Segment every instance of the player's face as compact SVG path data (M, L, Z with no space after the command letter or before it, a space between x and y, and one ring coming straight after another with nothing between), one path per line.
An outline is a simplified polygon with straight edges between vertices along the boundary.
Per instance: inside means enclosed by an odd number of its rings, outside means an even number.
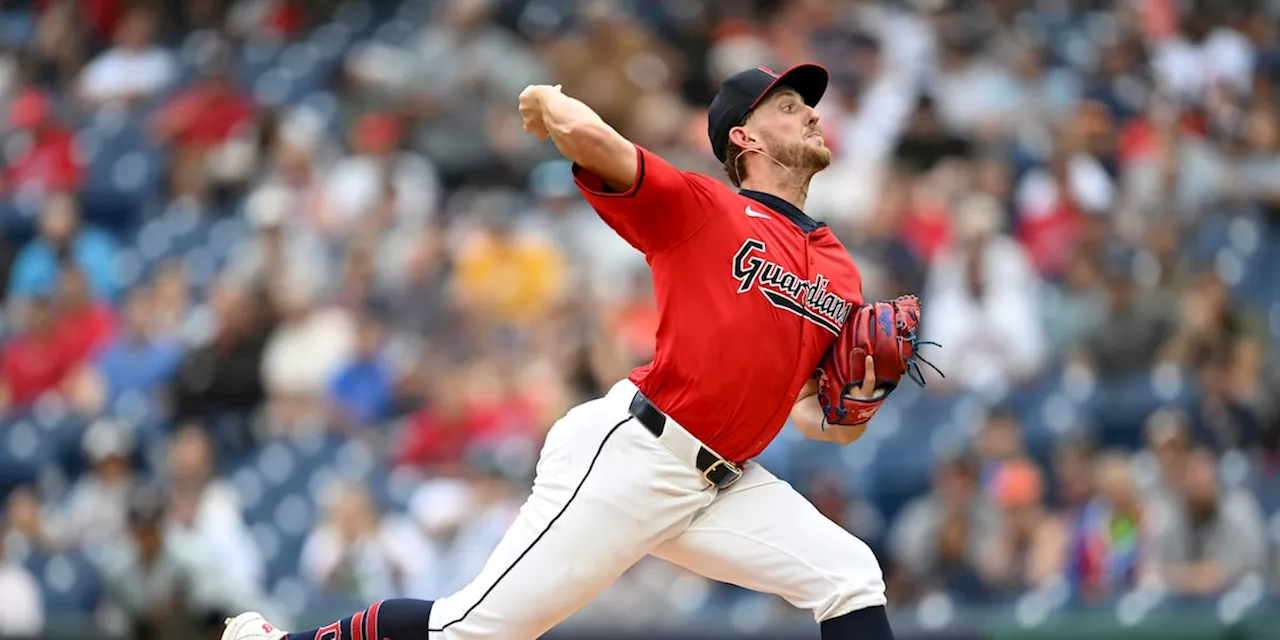
M793 170L815 173L828 166L831 161L831 151L826 147L816 110L806 105L797 91L785 88L774 92L759 104L743 126L761 142L762 151Z

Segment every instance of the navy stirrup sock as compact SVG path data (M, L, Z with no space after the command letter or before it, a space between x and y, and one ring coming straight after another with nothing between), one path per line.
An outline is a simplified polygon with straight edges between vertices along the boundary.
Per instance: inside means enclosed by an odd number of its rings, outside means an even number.
M428 637L429 619L433 602L413 599L391 599L375 603L367 609L329 625L315 629L287 634L284 640L422 640Z
M881 606L876 606L851 612L842 616L827 620L821 623L821 640L893 640L894 636L890 627L885 607Z

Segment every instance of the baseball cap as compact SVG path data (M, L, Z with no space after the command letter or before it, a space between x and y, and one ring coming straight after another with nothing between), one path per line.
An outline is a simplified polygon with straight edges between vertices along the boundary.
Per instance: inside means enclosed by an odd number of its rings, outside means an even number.
M829 80L829 75L826 69L820 65L811 63L801 63L779 74L766 67L758 67L737 73L723 82L720 90L712 101L708 111L708 134L716 157L723 162L729 145L729 131L739 124L775 87L786 86L796 90L808 106L815 107L825 93Z

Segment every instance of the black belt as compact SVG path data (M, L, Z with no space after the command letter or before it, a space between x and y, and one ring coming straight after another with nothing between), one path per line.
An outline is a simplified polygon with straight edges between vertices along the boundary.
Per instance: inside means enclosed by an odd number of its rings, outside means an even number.
M695 462L697 468L702 474L703 478L719 489L725 489L742 477L743 471L736 464L721 457L703 445L699 445ZM630 414L656 437L661 437L666 429L667 416L647 399L641 392L637 391L629 407Z

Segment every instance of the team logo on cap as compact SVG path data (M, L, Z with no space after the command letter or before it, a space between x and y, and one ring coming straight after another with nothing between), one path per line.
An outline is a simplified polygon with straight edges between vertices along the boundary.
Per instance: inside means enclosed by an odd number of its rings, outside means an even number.
M850 302L827 290L830 281L819 273L811 282L789 271L784 267L764 257L765 242L749 237L736 253L733 260L733 277L739 282L738 293L745 293L756 287L773 306L792 312L834 334L838 335L854 305Z

